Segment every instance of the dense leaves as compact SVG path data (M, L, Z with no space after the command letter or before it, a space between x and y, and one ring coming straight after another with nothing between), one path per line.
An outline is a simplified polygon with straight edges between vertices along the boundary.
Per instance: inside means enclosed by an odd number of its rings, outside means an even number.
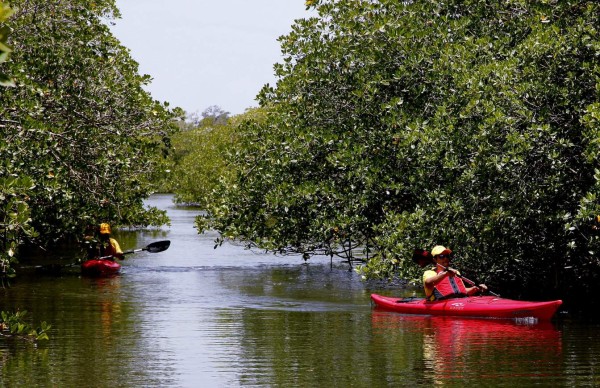
M151 177L168 147L169 136L176 128L174 120L179 111L170 111L166 105L153 100L143 88L151 79L138 74L138 66L129 53L111 33L107 23L119 14L113 0L91 2L80 0L13 0L10 6L16 11L10 20L10 44L13 49L10 60L0 65L0 72L10 75L16 86L0 89L0 148L1 152L0 175L2 218L10 220L15 210L19 218L8 222L2 232L3 260L14 250L12 241L24 237L23 233L7 238L15 230L25 233L27 224L39 233L39 244L81 234L86 225L103 221L130 226L159 225L167 222L166 216L156 209L144 209L142 200L152 191Z
M593 220L600 211L599 189L600 46L600 4L594 1L482 1L405 1L323 0L306 2L318 12L318 17L298 21L290 33L280 39L285 60L276 66L277 86L266 86L258 97L267 114L262 120L248 120L239 126L237 147L228 162L237 175L235 182L220 187L209 209L209 223L200 223L201 228L215 227L226 237L248 240L273 251L348 255L358 247L378 253L361 268L365 277L418 274L410 259L413 248L443 244L452 247L460 258L456 264L474 272L507 295L549 298L558 295L581 296L581 292L589 292L600 275L599 240Z

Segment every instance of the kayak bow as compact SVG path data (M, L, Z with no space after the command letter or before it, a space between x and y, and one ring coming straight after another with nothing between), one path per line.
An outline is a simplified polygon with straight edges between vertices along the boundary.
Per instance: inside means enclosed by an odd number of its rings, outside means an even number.
M493 296L477 296L449 299L438 301L428 301L423 298L406 298L388 297L376 294L371 294L371 299L378 307L404 314L411 314L489 318L536 318L540 320L550 320L563 302L559 300L540 302L522 301L500 298Z

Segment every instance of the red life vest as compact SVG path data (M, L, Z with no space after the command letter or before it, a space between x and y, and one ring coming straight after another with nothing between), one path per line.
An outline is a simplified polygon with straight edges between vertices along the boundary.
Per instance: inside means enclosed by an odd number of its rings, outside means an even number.
M444 299L466 297L467 295L467 291L463 282L461 278L457 276L446 276L444 279L434 286L434 290L429 300L440 300Z

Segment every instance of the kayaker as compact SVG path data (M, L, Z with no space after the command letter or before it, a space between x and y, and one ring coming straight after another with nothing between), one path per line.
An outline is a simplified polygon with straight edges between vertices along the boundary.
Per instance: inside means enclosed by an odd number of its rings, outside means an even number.
M483 283L478 286L466 287L462 280L458 271L449 267L450 263L450 257L452 251L439 244L432 249L431 254L436 267L426 271L423 276L423 281L426 298L431 301L445 299L470 296L487 290L487 286Z
M86 255L86 259L88 260L96 258L99 256L99 249L98 232L99 228L98 225L93 225L91 224L86 227L86 230L83 239L84 247Z
M112 256L113 257L122 260L124 259L124 255L117 240L111 237L111 229L109 223L102 223L99 230L100 238L100 257Z

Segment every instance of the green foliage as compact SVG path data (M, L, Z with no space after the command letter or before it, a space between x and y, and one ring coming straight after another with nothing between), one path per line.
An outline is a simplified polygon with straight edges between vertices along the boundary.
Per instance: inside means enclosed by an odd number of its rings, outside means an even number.
M236 152L236 129L240 121L252 117L256 118L261 114L256 110L250 110L243 114L231 118L218 107L211 107L202 113L202 119L193 119L181 131L173 136L172 141L173 150L171 154L168 180L169 186L165 186L166 190L176 193L176 202L193 204L207 209L219 194L215 191L217 186L228 186L235 176L234 171L227 163L226 155Z
M138 74L138 65L110 31L106 22L119 15L114 0L102 0L91 3L83 0L35 1L14 0L10 4L16 11L10 21L12 47L11 60L1 64L0 71L13 77L15 86L0 90L0 149L3 156L0 166L0 184L5 198L19 198L15 204L6 203L1 218L10 219L9 210L21 206L18 212L31 219L29 223L39 234L39 243L45 243L72 236L80 236L87 225L106 221L116 225L138 226L159 225L168 222L165 213L154 209L144 209L143 201L153 190L152 179L169 147L169 136L177 130L175 121L181 110L170 111L167 105L154 100L143 88L150 82L150 76ZM9 187L13 179L31 182L16 192ZM12 247L12 242L20 238L3 236L3 252ZM19 231L18 224L9 224L4 230Z
M8 36L9 31L8 27L2 25L13 13L12 9L5 4L0 1L0 63L4 62L7 60L10 53L12 51L10 47L8 47L6 43ZM5 86L13 86L13 83L10 77L0 71L0 87Z
M27 312L25 311L18 311L14 313L3 311L0 314L1 318L0 323L0 335L7 336L25 336L37 340L49 340L48 333L52 325L47 324L45 321L41 323L39 327L35 328L23 320Z
M280 39L285 61L276 65L277 87L265 86L258 98L267 113L263 120L242 122L236 135L238 146L227 163L237 175L235 181L217 189L218 195L208 209L210 218L199 227L217 229L226 237L247 240L272 251L349 255L357 246L377 252L361 269L365 277L416 276L417 270L409 259L414 248L431 248L435 243L450 246L460 257L459 266L476 272L481 279L514 295L521 292L546 298L556 294L576 296L589 291L600 275L599 238L593 226L594 216L600 213L599 153L600 41L600 4L593 1L435 1L415 2L343 0L306 2L318 12L318 17L298 21L289 34Z
M221 179L227 179L228 173L224 165L224 154L227 150L227 146L232 143L232 128L226 124L219 126L202 126L189 131L179 133L173 139L173 145L177 158L176 163L170 175L177 201L184 203L193 203L204 207L211 194L214 185Z
M21 178L11 176L7 177L0 177L0 235L2 238L0 241L0 278L3 283L5 279L15 276L13 265L16 261L16 253L18 248L23 242L23 238L35 238L37 234L30 225L30 208L28 202L29 198L25 193L32 188L33 184L32 180L28 178Z

